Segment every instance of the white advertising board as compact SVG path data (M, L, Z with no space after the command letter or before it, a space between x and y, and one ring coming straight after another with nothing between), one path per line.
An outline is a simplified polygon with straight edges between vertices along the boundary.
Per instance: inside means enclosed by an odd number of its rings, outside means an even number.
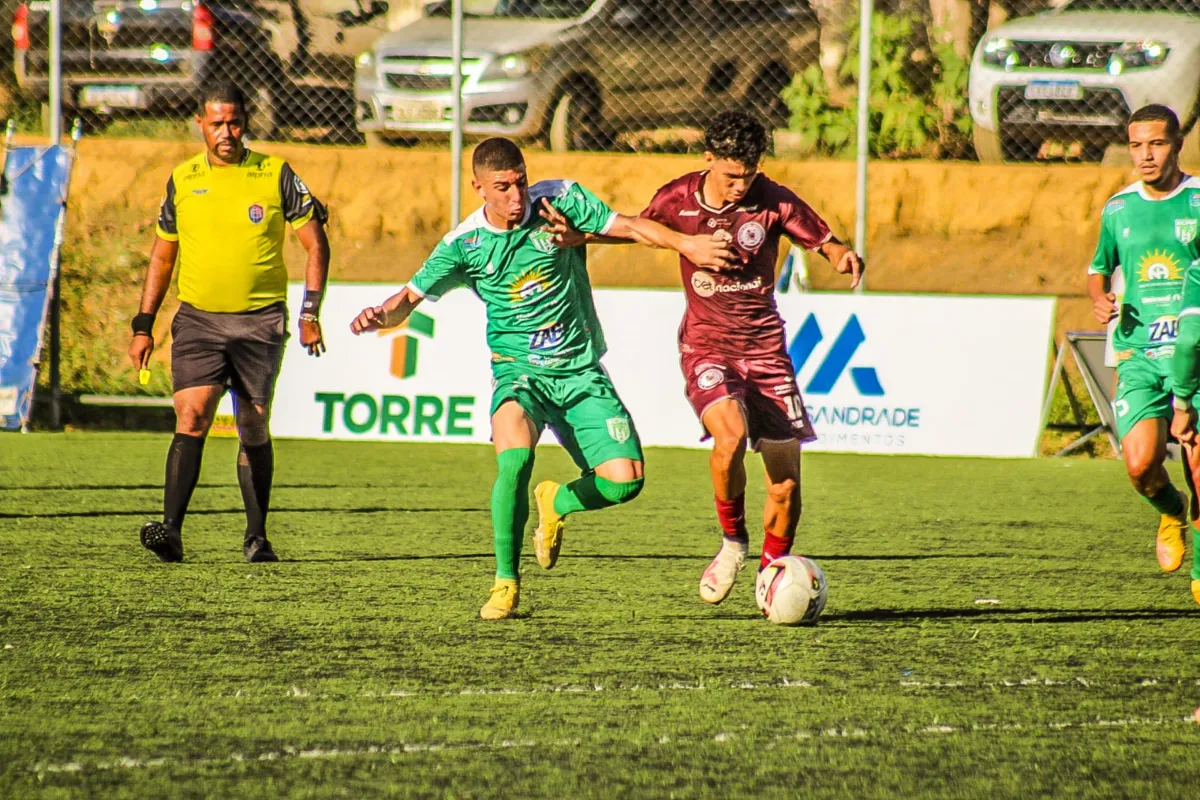
M1036 453L1054 313L1054 299L892 295L798 294L778 297L801 390L820 439L808 447L813 451L1027 457ZM490 374L483 305L467 290L452 292L439 302L422 304L408 325L396 330L354 337L348 323L363 307L381 302L400 286L379 284L333 284L321 308L328 352L319 359L308 356L293 338L287 350L276 393L271 430L277 437L429 441L488 442ZM597 290L596 302L610 348L605 364L634 419L645 446L701 446L699 425L685 398L675 336L685 303L682 291ZM299 307L303 286L291 286L290 308Z

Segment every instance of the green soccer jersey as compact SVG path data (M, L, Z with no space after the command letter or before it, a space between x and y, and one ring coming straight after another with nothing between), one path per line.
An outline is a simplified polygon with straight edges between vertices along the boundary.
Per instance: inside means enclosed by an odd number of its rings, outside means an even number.
M434 301L454 287L469 286L485 304L488 321L487 339L494 363L517 362L548 371L570 373L598 363L606 349L586 268L586 248L559 249L554 243L538 210L544 197L578 232L605 235L618 215L592 193L571 181L555 180L538 182L529 189L530 206L521 225L509 231L490 225L481 207L442 240L407 286L418 295Z
M1148 197L1140 181L1112 196L1103 210L1099 241L1089 273L1111 276L1124 287L1119 316L1113 335L1113 344L1118 360L1126 360L1137 351L1152 360L1168 359L1173 353L1177 335L1185 272L1200 256L1197 234L1200 223L1200 179L1186 175L1180 186L1167 197L1155 200Z

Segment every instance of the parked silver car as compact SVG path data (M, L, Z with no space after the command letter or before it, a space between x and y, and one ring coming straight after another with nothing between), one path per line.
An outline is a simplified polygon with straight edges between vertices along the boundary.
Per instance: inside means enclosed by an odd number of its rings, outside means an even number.
M1133 110L1150 103L1163 103L1176 111L1185 133L1184 160L1200 161L1200 0L1072 0L1061 9L1008 22L992 30L978 43L971 66L969 92L976 152L983 162L1018 161L1064 156L1086 160L1100 160L1108 147L1126 142L1126 118Z
M787 118L779 93L795 73L818 60L818 26L807 3L795 0L501 0L493 3L467 3L463 70L465 132L472 136L500 135L546 141L553 150L604 149L620 131L679 125L700 125L715 111L735 105L752 108L776 124ZM378 39L371 50L359 56L356 83L357 121L369 144L447 134L451 129L451 30L448 2L429 5L424 18Z

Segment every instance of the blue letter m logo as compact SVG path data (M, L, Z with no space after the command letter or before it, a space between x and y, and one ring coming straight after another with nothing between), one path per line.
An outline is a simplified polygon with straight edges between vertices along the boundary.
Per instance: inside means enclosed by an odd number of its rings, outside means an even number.
M831 392L838 380L845 371L858 347L865 341L865 335L856 315L852 314L805 389L806 394L827 394ZM810 313L787 351L798 375L824 337L815 316ZM875 369L867 367L851 367L850 371L851 377L859 393L866 396L882 396L884 392Z

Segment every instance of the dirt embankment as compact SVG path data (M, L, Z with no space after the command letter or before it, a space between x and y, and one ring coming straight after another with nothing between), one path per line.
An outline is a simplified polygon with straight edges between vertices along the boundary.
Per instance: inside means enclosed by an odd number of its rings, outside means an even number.
M990 294L1051 294L1060 297L1060 327L1089 327L1087 305L1081 297L1084 269L1091 255L1103 201L1130 180L1126 169L1063 165L993 166L953 163L877 163L871 167L868 250L872 291ZM393 281L408 278L449 226L449 155L435 152L271 145L262 149L286 157L332 211L330 233L335 252L334 279L350 281ZM121 140L83 140L73 188L66 249L86 251L97 239L139 253L147 250L157 205L171 167L196 151L196 144ZM559 155L531 153L528 167L533 178L569 177L589 187L621 212L640 211L659 186L681 173L702 166L695 156ZM854 165L848 162L772 162L765 167L768 174L799 192L830 221L838 235L849 236L854 224ZM672 286L677 281L672 257L642 248L595 248L591 258L597 286ZM814 287L829 290L844 284L817 256L810 265ZM463 184L464 208L468 212L478 204L469 184ZM293 248L289 261L298 277L302 260Z

